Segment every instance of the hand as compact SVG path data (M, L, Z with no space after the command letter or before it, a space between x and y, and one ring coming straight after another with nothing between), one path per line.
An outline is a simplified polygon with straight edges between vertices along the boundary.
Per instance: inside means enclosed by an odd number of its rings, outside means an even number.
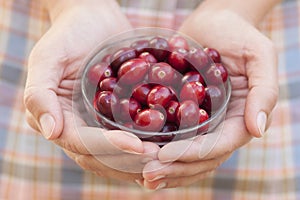
M214 133L200 136L192 140L188 140L172 142L164 146L160 151L158 155L159 161L151 161L145 166L143 176L145 180L141 183L146 187L150 189L165 187L169 188L189 185L206 176L214 170L230 156L232 152L250 141L252 137L261 137L264 133L270 123L270 116L277 100L278 91L276 54L273 46L271 42L251 24L243 18L235 13L228 10L213 11L208 9L204 10L200 9L193 13L183 24L180 31L190 36L204 46L215 48L221 53L223 62L227 68L232 82L232 94L225 120Z
M45 138L53 141L58 145L83 168L90 170L100 175L115 178L129 180L134 180L141 177L141 172L145 162L149 159L155 159L158 146L150 143L141 142L139 139L131 134L120 131L106 131L99 129L85 127L85 123L77 116L73 117L72 100L73 86L77 80L77 74L85 57L95 48L95 46L112 35L131 28L124 15L122 15L119 6L113 1L95 1L89 0L74 5L67 4L52 16L52 25L46 34L41 38L32 51L29 59L28 74L24 97L24 100L27 111L27 119L29 124L35 129L42 133ZM57 1L61 4L65 1Z

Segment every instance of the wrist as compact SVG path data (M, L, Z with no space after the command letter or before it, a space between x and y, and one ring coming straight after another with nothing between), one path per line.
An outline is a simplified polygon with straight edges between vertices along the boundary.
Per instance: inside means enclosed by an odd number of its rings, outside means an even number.
M202 12L216 12L227 11L232 12L238 15L247 21L255 26L258 26L259 24L263 19L266 14L277 4L282 0L263 0L265 1L257 0L246 1L234 0L207 0L200 4L200 5L198 9Z
M85 9L91 9L91 12L98 9L113 9L117 7L118 7L118 3L114 0L83 0L85 1L79 0L43 0L42 3L45 8L48 12L50 17L50 19L52 22L62 14L76 8Z

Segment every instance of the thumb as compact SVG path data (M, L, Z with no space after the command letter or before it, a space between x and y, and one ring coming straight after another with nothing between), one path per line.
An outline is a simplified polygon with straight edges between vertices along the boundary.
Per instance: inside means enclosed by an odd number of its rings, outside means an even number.
M36 126L46 139L52 140L58 138L62 132L63 126L63 118L62 109L57 97L58 87L62 74L58 67L57 61L52 56L48 55L44 55L47 53L43 53L44 48L35 48L32 52L29 58L28 67L27 79L24 94L24 103L26 108L29 112L30 117L28 119L32 120L30 124L36 124Z
M278 89L277 66L277 56L276 51L271 41L265 38L260 44L260 48L255 48L255 55L247 55L248 62L246 68L248 79L249 89L249 93L247 97L245 111L245 122L248 129L252 136L257 137L261 137L265 132L270 122L270 115L276 104L278 96Z

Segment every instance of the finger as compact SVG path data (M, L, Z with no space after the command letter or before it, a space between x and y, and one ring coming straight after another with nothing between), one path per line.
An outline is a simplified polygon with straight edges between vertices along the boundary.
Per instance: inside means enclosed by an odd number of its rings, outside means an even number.
M142 141L136 136L128 132L117 130L105 130L100 128L94 127L87 127L71 124L73 123L66 123L64 129L64 134L58 139L53 141L58 145L66 149L75 153L81 154L102 155L109 155L122 154L126 152L137 154L143 154L144 150Z
M204 179L212 175L213 171L207 171L209 172L200 173L195 175L184 177L171 178L167 178L159 179L158 181L150 182L143 180L145 181L141 184L145 187L152 190L157 190L167 188L173 188L187 186L192 184L196 182Z
M153 143L146 142L143 144L145 150L143 154L129 153L123 152L119 154L111 155L89 155L91 154L85 155L79 154L69 151L65 149L65 152L80 165L83 169L91 171L96 171L100 169L104 166L119 171L131 173L141 173L146 163L157 158L157 154L159 147Z
M54 139L58 138L61 132L63 127L63 123L62 110L57 97L58 86L62 78L62 71L65 63L59 63L62 61L58 59L57 60L55 55L49 55L50 50L45 48L39 48L39 45L37 45L30 55L28 69L27 80L24 93L24 103L29 112L30 112L38 125L40 130L46 139ZM38 43L40 44L44 41L42 40Z
M171 162L176 161L187 162L191 162L199 160L203 160L216 158L231 152L245 144L251 140L251 137L244 127L239 125L244 123L242 116L238 118L233 118L227 119L223 122L224 126L219 126L217 130L212 133L206 134L207 135L198 136L193 140L184 140L172 142L164 146L159 152L158 157L161 162Z
M155 145L153 145L150 143L144 143L144 153L140 154L123 152L122 154L108 155L87 155L87 157L93 157L96 161L100 162L105 165L116 170L125 172L136 173L141 173L146 163L157 158L157 154L158 150ZM91 166L96 167L89 170L97 170L97 165L95 164ZM84 161L81 163L89 164L91 163L89 163ZM86 155L82 155L83 159Z
M248 77L249 87L249 93L246 101L245 114L245 122L248 129L251 134L256 137L261 137L265 132L269 122L269 116L276 104L278 96L277 59L276 51L272 43L266 38L262 37L261 39L260 46L252 49L246 49L244 54L247 60L246 71Z
M108 178L119 179L117 180L136 181L134 180L139 179L143 178L141 173L136 173L124 171L122 171L112 168L101 162L93 156L89 155L81 155L65 150L64 150L66 154L78 164L82 169L93 172L99 176Z
M153 182L163 178L165 178L170 179L168 178L185 177L192 176L197 174L206 172L211 171L215 169L228 158L231 154L226 154L218 158L200 161L198 161L187 163L180 162L166 163L162 163L157 160L152 161L148 163L147 163L143 171L143 176L145 180L149 182Z

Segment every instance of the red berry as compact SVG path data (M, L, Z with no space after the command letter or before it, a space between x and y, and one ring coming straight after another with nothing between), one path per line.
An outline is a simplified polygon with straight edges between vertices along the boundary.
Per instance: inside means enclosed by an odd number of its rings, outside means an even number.
M139 56L139 58L143 59L149 63L151 64L156 63L157 63L157 59L151 54L148 52L142 52Z
M199 82L195 81L193 82L188 82L184 84L181 90L180 95L180 99L181 101L188 100L192 100L196 102L200 105L201 105L205 97L205 87Z
M219 53L216 49L212 48L205 48L204 51L215 63L221 63L221 57Z
M225 84L226 80L227 82L228 74L227 70L222 63L215 63L216 66L221 72L222 79Z
M159 62L161 63L157 63L151 66L148 73L148 77L149 83L159 84L164 85L170 85L173 83L174 79L175 70L168 64L163 62Z
M185 100L187 101L183 101L178 108L177 115L177 124L179 127L179 129L182 129L192 127L198 125L199 113L199 109L198 104L191 100Z
M166 123L162 129L161 132L166 133L171 132L179 130L178 129L177 125L174 123ZM171 140L173 138L172 136Z
M113 77L109 77L104 79L99 83L99 87L101 91L113 91L117 83L117 78Z
M208 114L204 109L200 108L199 109L199 122L197 123L201 124L208 120L209 119L209 115ZM198 128L197 132L198 134L202 134L206 133L209 127L209 124L205 124L207 125L202 125L202 126Z
M101 62L94 65L89 69L88 74L88 80L94 85L96 85L105 78L111 77L113 76L113 72L110 66L110 65L105 62Z
M162 129L165 123L165 118L164 114L157 110L151 109L145 109L145 110L138 112L135 117L135 122L134 127L137 129L145 131L158 132Z
M117 103L117 99L114 94L110 91L103 91L98 94L98 97L96 101L96 110L100 112L102 114L110 119L113 119L113 112L112 112L114 105L115 107Z
M170 101L166 108L167 121L170 122L176 122L177 118L177 112L179 105L180 105L178 101L177 101L171 100L173 101Z
M149 93L147 99L148 106L151 108L158 106L166 107L166 106L170 101L172 98L172 93L169 88L164 86L158 85L156 86L154 86Z
M188 69L189 65L188 61L184 58L186 57L188 53L185 49L181 48L179 48L172 51L168 58L168 62L173 68L182 73L186 71Z
M118 72L118 76L120 84L133 85L142 81L147 73L149 68L149 64L144 60L139 58L137 58L129 60L122 64Z
M150 92L152 88L153 87L149 84L141 84L137 86L133 89L132 96L143 105L147 105L147 99L148 95Z
M209 63L209 60L207 55L202 49L198 48L191 48L186 57L186 58L188 61L192 66L193 69L197 71L202 71L206 68Z
M201 106L204 109L210 114L212 114L218 110L223 103L225 99L225 91L220 89L219 87L212 85L210 85L205 88L205 94L206 92L205 98Z
M164 38L160 37L153 37L149 42L149 47L150 45L149 51L158 61L159 62L164 61L168 55L169 53L169 45L168 41Z
M173 50L179 48L184 49L188 51L189 50L189 46L187 40L182 36L178 35L174 35L174 36L170 38L168 42L169 42L170 50Z
M183 77L182 78L182 83L185 84L187 82L191 82L196 81L202 83L202 85L205 85L205 82L203 76L197 71L190 71L186 73L185 73Z
M221 71L222 69L216 65L211 65L207 70L204 75L205 76L207 85L218 85L222 83L223 83L222 71Z
M129 85L122 84L118 81L115 86L113 90L114 95L120 99L121 98L129 98L131 95L131 86Z
M115 116L115 120L117 121L121 120L120 121L124 123L125 122L132 121L137 113L141 110L141 106L139 102L133 98L128 98L130 99L125 98L127 99L121 99L119 102L119 114Z
M133 48L128 47L124 47L116 51L110 58L111 65L114 72L116 72L120 69L119 68L124 62L137 57L137 53L135 49Z
M134 42L129 46L134 49L135 49L138 55L147 50L148 49L150 44L148 40L139 40Z
M204 122L209 119L209 115L208 114L204 109L200 108L199 109L199 122L198 123L200 124Z

